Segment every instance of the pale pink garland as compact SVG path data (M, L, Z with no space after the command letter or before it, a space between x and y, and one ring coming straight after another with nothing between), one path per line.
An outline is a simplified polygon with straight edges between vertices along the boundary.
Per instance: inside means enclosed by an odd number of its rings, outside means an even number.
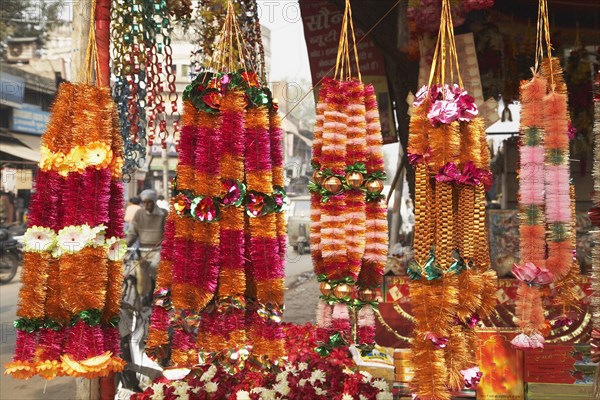
M544 197L544 162L543 131L541 124L542 99L545 93L546 81L538 76L534 76L532 80L521 86L521 101L523 105L523 115L521 121L522 140L526 140L528 128L535 128L539 130L540 142L537 146L527 146L525 142L519 147L520 157L519 186L519 206L521 210L521 219L526 218L526 210L532 206L536 207L540 213L543 213ZM538 330L538 315L543 312L539 290L529 287L527 282L521 281L517 295L515 318L515 323L520 327L522 332L510 342L516 347L521 348L528 347L532 348L543 347L543 337ZM524 256L523 249L529 249L540 241L527 242L535 238L529 235L520 239L521 258L520 265L516 265L515 269L520 269L533 261L543 265L535 265L538 269L545 270L545 260L532 260ZM537 249L542 255L544 249ZM522 226L528 225L522 220Z

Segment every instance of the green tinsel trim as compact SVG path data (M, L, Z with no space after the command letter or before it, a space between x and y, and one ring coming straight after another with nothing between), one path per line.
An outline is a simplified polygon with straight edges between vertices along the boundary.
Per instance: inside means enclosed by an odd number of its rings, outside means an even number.
M528 205L521 209L522 213L521 220L525 225L536 225L540 223L543 216L542 211L539 206L535 205Z
M541 138L540 129L536 127L529 127L525 132L524 139L525 145L530 146L539 146L541 143Z
M555 242L561 242L566 241L570 239L570 225L561 222L557 222L549 225L549 240Z
M546 150L545 154L546 162L552 165L564 165L568 158L568 152L563 150L557 149L554 149L550 150Z

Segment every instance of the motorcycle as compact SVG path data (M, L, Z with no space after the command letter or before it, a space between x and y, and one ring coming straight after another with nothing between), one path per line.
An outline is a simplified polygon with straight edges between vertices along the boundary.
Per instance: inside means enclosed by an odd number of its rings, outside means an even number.
M22 245L18 239L22 239L22 236L18 237L13 237L10 231L4 228L0 228L0 284L5 284L10 282L15 277L22 258L21 250Z

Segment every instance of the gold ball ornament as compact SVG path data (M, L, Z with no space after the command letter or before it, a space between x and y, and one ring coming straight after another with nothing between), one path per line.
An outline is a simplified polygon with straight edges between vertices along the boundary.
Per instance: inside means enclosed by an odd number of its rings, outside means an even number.
M317 170L316 169L313 173L312 178L315 183L319 185L321 185L323 182L323 174L321 171Z
M372 194L378 194L382 192L384 187L383 182L380 180L372 180L367 183L366 187L368 192Z
M327 282L321 282L320 286L320 290L323 295L327 296L331 294L332 293L332 289L331 285Z
M336 194L340 192L343 186L341 181L338 177L334 176L328 177L325 181L323 185L325 189L334 194Z
M364 178L361 172L350 172L346 174L345 178L346 182L351 188L356 189L360 188L364 181Z
M358 294L359 299L366 302L370 302L375 300L375 294L374 290L366 288L367 289L362 289Z
M339 299L347 297L351 294L352 290L350 286L346 284L341 284L337 286L336 286L333 291L334 292L334 296Z

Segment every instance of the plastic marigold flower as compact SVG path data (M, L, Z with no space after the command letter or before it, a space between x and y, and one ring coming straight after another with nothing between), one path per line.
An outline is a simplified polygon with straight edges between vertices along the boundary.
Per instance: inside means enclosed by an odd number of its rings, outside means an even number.
M40 160L39 165L40 169L44 170L48 170L52 168L53 166L53 159L54 155L47 147L43 146L41 146L40 151Z
M101 142L93 142L86 146L85 159L86 166L92 165L99 169L108 167L112 160L112 151L110 147L106 144Z
M87 154L87 150L85 146L76 146L70 151L66 157L65 162L67 164L70 171L83 171L87 165L86 160Z
M26 232L24 236L24 240L25 250L28 251L40 252L51 251L56 244L56 240L57 238L55 233L52 229L39 226L31 226Z

